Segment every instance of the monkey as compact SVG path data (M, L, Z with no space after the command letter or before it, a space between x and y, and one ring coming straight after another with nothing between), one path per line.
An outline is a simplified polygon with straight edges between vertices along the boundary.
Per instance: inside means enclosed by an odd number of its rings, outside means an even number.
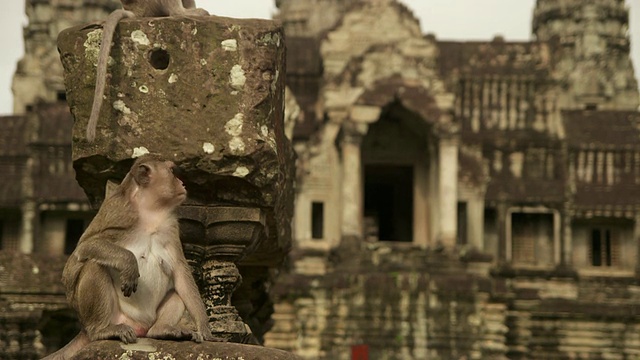
M124 179L106 199L80 239L64 268L62 278L66 293L67 300L78 315L82 328L79 334L67 345L44 359L68 359L91 341L113 339L128 343L136 342L138 337L161 339L190 339L196 342L209 341L224 341L211 335L205 307L182 249L175 210L188 196L182 181L175 175L178 169L175 164L154 154L145 154L137 159ZM187 309L196 327L194 331L178 323Z
M110 51L113 41L113 36L118 23L122 19L127 18L181 16L208 16L209 14L206 10L195 6L195 0L121 0L123 8L115 10L108 16L104 23L102 39L99 51L96 73L96 83L91 111L86 131L86 138L91 143L95 140L97 122L101 110L106 83L107 65Z

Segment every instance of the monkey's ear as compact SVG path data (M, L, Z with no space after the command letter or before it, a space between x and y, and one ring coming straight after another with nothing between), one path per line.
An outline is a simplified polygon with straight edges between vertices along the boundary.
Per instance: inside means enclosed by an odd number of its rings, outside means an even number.
M144 164L140 164L134 171L134 178L139 185L147 185L150 183L151 173L151 169L148 165Z

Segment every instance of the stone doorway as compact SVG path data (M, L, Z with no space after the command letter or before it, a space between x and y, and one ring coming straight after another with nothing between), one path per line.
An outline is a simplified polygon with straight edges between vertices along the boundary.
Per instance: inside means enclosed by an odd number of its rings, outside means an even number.
M367 239L372 240L407 242L413 241L413 200L414 178L412 166L392 165L366 165L364 171L364 200L365 232Z

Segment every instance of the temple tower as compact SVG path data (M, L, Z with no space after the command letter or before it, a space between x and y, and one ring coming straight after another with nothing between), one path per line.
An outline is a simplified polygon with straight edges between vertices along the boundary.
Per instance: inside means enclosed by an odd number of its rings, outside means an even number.
M335 26L342 16L347 8L352 4L358 2L358 0L314 0L310 1L292 0L276 0L276 5L280 10L277 18L283 21L287 37L316 37Z
M28 17L28 22L23 31L25 53L23 58L19 61L14 75L12 87L14 98L14 114L23 114L39 101L53 102L64 99L65 93L62 75L62 67L56 45L56 40L60 31L75 25L103 19L112 11L120 6L118 0L25 0L25 10Z
M552 55L557 64L555 76L564 90L561 99L561 106L565 108L582 109L602 109L635 110L639 104L638 84L635 78L630 56L629 19L629 12L624 0L538 0L534 11L532 31L537 40L555 42L556 50Z

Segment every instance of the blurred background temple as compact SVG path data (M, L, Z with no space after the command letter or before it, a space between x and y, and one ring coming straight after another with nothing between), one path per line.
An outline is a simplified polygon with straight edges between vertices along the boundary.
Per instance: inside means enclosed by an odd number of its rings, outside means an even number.
M396 0L276 0L287 37L287 88L285 126L297 153L296 205L293 223L294 247L284 270L274 279L269 298L257 299L249 322L266 345L291 351L307 359L448 359L640 359L640 122L638 85L630 57L629 14L624 0L537 0L534 11L531 42L511 42L501 38L470 42L439 41L435 35L424 35L411 10ZM13 81L15 115L0 118L0 304L0 358L34 359L60 346L77 331L59 280L63 264L94 213L74 178L71 160L71 116L68 109L56 43L57 32L70 26L103 18L119 4L111 0L26 0L29 23L24 30L26 55L19 63Z

